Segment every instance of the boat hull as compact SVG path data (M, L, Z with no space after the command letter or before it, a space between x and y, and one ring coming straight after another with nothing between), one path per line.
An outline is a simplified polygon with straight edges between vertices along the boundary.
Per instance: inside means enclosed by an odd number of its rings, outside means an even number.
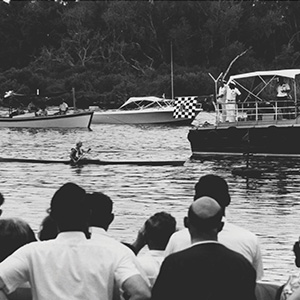
M63 115L59 115L39 116L40 117L22 115L15 117L11 118L7 117L0 117L0 127L10 128L8 127L17 128L76 128L90 128L91 123L93 115L92 111L88 112L81 112Z
M174 160L168 161L164 160L160 161L142 161L144 160L138 161L112 161L114 160L107 161L96 159L82 159L75 163L73 161L67 160L50 160L38 159L16 158L1 158L0 156L0 162L10 162L25 163L48 164L54 164L77 165L86 165L90 164L101 165L126 165L149 166L163 166L167 165L176 166L180 166L184 165L185 161L178 161L180 160L172 161Z
M300 131L300 124L297 122L278 122L273 124L249 125L243 124L243 126L236 125L228 126L210 126L199 128L193 128L189 130L188 137L191 147L193 160L206 156L215 155L242 155L246 153L250 153L255 155L268 156L285 156L300 157L300 145L299 141Z
M168 124L187 125L191 124L193 119L183 118L173 118L173 108L170 109L159 109L155 110L151 109L152 110L143 109L145 110L123 111L113 111L99 112L95 111L92 121L93 124Z

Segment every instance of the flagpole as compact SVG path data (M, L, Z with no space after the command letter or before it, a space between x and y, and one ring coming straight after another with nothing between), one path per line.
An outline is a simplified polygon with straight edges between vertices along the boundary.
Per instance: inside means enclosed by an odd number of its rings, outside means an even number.
M173 53L172 44L172 40L171 42L171 99L174 100L174 84L173 80L174 82L173 69Z

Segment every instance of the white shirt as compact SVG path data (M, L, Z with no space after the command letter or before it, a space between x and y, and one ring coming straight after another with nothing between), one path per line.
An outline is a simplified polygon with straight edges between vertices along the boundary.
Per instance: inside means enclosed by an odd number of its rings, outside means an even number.
M163 250L149 250L143 254L139 254L138 256L138 260L145 272L150 282L151 286L153 286L160 270L161 265L165 257L164 252Z
M224 86L220 86L219 88L219 92L218 94L219 98L219 102L221 103L225 103L226 99L226 92L227 88L225 84Z
M119 252L119 254L125 256L130 260L131 260L137 269L144 280L145 280L149 287L150 287L150 283L146 274L144 270L140 264L136 256L132 250L128 247L115 239L108 234L103 228L97 227L93 227L93 226L89 228L89 230L91 234L91 238L92 240L96 240L107 247Z
M278 86L277 89L277 97L284 97L288 96L288 92L290 91L290 87L288 83L283 83L283 84Z
M59 109L64 112L66 112L68 108L68 107L67 103L64 102L60 104Z
M241 95L241 93L237 88L231 89L228 85L226 95L227 102L235 102L236 100L237 95Z
M257 236L251 232L245 229L238 226L232 224L226 221L222 230L218 235L218 241L224 245L228 248L241 254L250 261L250 262L255 269L257 274L257 280L260 280L263 276L263 268L262 257L259 242ZM191 240L190 235L188 229L184 229L174 233L171 237L165 251L165 256L178 251L188 248L191 244Z
M132 261L106 246L94 240L87 240L82 232L64 232L59 234L56 239L46 241L30 243L20 248L0 264L0 278L4 284L4 292L10 293L23 283L29 280L32 290L33 300L47 300L51 299L60 300L64 300L68 299L77 300L87 299L92 300L111 300L113 296L114 279L121 286L128 278L139 273Z

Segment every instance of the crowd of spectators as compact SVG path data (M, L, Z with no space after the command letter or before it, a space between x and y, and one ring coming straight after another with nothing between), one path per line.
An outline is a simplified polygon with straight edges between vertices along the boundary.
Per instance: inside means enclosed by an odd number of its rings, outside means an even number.
M184 218L185 229L177 231L175 218L168 212L163 211L155 213L146 220L132 243L117 240L109 234L109 227L114 220L113 201L109 196L101 192L87 193L82 187L70 182L58 187L50 202L50 206L38 232L34 233L29 224L19 218L0 218L0 299L23 300L65 299L138 300L150 299L157 300L207 299L256 300L289 300L300 299L300 277L291 279L285 284L269 284L263 282L263 263L259 240L255 234L228 221L225 217L225 212L231 201L227 182L220 176L209 174L201 177L195 185L194 198ZM295 254L295 264L300 268L300 253L299 242L296 242L293 249ZM4 197L0 192L0 208L4 203Z

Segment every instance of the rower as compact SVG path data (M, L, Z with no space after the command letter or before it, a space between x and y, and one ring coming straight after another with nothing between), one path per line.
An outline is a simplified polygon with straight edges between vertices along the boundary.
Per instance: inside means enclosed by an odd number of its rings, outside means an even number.
M84 157L85 153L87 153L91 150L90 148L87 150L82 149L82 142L77 140L75 148L71 148L71 150L70 157L73 162L77 162Z

